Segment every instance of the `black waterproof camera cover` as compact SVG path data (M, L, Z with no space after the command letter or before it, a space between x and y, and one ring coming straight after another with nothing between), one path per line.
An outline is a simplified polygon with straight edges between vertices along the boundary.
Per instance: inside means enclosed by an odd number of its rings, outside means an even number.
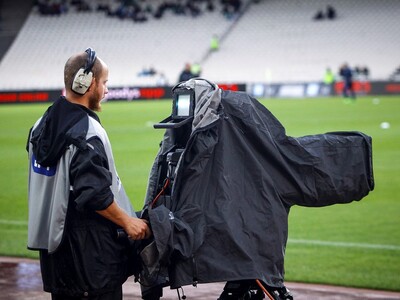
M159 159L174 146L174 130L167 130L150 174L146 198L149 219L152 227L158 262L167 272L170 286L174 288L195 283L204 283L251 279L258 279L272 287L284 287L284 258L288 233L288 215L292 205L318 207L361 200L374 188L372 164L372 139L361 132L334 132L298 137L287 136L284 127L267 108L246 93L220 90L216 85L201 79L191 79L181 86L193 90L195 97L194 117L191 126L191 132L176 169L170 202L166 205L150 206L157 193Z

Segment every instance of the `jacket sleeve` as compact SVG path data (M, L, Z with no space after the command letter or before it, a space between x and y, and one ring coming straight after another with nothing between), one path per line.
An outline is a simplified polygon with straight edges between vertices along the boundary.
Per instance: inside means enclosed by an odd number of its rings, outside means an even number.
M87 147L84 149L79 149L72 160L70 170L70 175L72 190L78 210L102 210L107 208L113 202L114 198L111 188L112 182L112 175L109 169L108 161L104 146L99 138L95 137L88 141Z

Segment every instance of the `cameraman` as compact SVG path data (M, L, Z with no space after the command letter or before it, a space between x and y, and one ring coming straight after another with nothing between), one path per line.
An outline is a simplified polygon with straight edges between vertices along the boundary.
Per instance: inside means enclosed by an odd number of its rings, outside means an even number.
M132 273L129 265L131 249L126 241L122 242L116 238L117 229L123 228L131 239L136 240L148 238L151 234L146 222L135 217L131 205L117 174L109 139L95 111L101 111L101 101L107 93L108 66L89 48L84 52L74 55L66 62L64 73L66 96L56 100L36 123L30 131L27 148L29 152L29 207L28 248L40 251L41 272L45 291L50 292L53 299L84 299L111 300L122 299L122 285Z

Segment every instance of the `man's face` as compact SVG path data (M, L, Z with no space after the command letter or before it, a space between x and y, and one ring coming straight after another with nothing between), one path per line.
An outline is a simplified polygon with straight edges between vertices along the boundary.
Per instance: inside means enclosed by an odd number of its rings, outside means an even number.
M101 111L101 100L105 97L108 92L108 86L107 88L108 78L108 69L105 65L104 67L101 76L97 79L95 79L93 91L89 100L89 109L93 110L94 111Z

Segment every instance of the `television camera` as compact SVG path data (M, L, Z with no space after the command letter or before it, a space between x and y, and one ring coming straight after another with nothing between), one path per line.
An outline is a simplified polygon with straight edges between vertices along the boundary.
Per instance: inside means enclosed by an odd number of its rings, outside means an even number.
M188 142L192 132L192 124L194 116L196 101L194 89L179 84L172 89L173 94L172 109L171 115L158 123L154 124L154 129L162 129L169 130L169 136L172 137L171 146L160 153L157 169L156 189L153 201L149 205L153 208L162 205L171 208L171 194L174 181L176 168ZM218 300L255 300L267 298L277 300L292 300L293 298L289 291L285 287L281 288L273 288L268 286L256 279L245 279L237 281L228 281L225 286ZM162 298L162 288L168 286L168 276L166 270L162 270L157 274L161 277L156 279L148 286L142 283L142 299L151 300L156 300ZM141 216L146 218L146 208ZM178 289L178 297L181 297ZM183 294L182 299L187 298ZM152 244L147 244L148 248Z

